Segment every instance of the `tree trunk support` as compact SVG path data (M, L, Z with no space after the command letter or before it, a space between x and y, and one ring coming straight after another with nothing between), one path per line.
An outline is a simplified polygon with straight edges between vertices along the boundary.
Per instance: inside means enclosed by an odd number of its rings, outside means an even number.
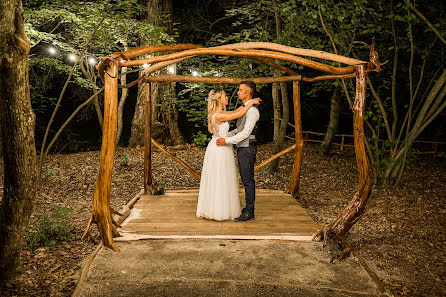
M332 222L323 228L314 238L324 242L325 246L328 240L337 244L342 243L342 238L348 231L360 218L364 214L366 203L370 194L371 185L371 181L365 145L364 124L363 114L365 109L366 91L366 78L365 69L366 65L363 64L359 65L355 65L356 81L356 96L353 108L354 120L354 141L357 165L358 167L358 188L353 198L340 215Z
M153 138L152 140L152 144L156 147L163 153L167 155L167 156L171 158L187 170L196 178L199 180L201 179L201 174L188 165L183 161L169 152L160 145L162 144L157 143Z
M99 172L95 186L93 202L93 209L89 224L88 224L83 237L88 233L91 223L96 223L100 233L103 245L115 251L120 251L113 241L113 234L119 234L113 225L110 206L111 179L113 167L115 148L115 144L117 125L117 107L118 85L118 66L116 62L110 61L107 66L105 74L104 105L104 117L102 143L101 150Z
M299 185L301 168L303 151L303 140L301 120L300 92L300 81L293 81L293 99L294 109L295 131L296 145L295 154L295 158L291 178L290 183L288 186L288 190L294 197L298 196Z
M293 144L293 145L272 156L260 164L255 167L254 170L256 172L264 167L275 160L279 158L283 155L293 150L295 150L296 146L296 144Z
M152 111L151 88L151 83L147 82L145 85L145 122L144 145L144 195L161 195L164 191L158 187L153 177L151 167L151 159L152 155L151 144L151 133Z

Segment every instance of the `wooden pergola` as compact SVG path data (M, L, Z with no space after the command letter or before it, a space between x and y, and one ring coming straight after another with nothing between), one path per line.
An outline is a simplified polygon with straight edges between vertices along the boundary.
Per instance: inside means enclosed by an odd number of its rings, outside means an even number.
M151 164L152 144L178 162L199 180L201 175L181 160L169 153L151 137L151 113L152 109L151 90L151 83L162 84L177 82L238 84L244 80L251 80L258 84L281 82L292 82L295 126L295 144L270 158L255 168L256 171L286 153L295 150L295 158L288 190L294 197L298 194L303 152L303 141L301 121L300 90L300 81L311 82L330 79L356 78L356 94L353 109L354 143L359 176L357 190L352 200L337 219L325 227L317 236L322 240L334 239L342 237L362 215L370 193L371 183L364 139L363 112L365 108L366 90L366 75L371 71L380 71L380 64L372 43L370 54L370 61L368 62L320 51L289 47L273 43L257 42L247 42L207 48L191 44L184 44L141 47L103 57L97 67L99 74L105 83L104 96L104 111L103 134L98 177L95 185L92 214L83 236L88 233L92 223L96 223L104 245L118 252L112 236L120 236L111 215L117 212L110 207L110 195L117 123L117 113L118 89L131 87L140 83L145 83L145 128L144 169L144 193L153 195L161 192L153 178ZM203 55L233 56L256 61L285 72L286 76L253 78L213 77L200 77L176 75L154 75L155 71L187 59ZM144 64L149 65L138 79L127 85L118 85L118 67L138 66ZM324 75L313 77L304 77L292 70L274 61L278 60L286 61L321 71ZM302 56L337 62L347 66L337 67L300 57ZM167 53L148 58L139 59L135 58L154 53Z

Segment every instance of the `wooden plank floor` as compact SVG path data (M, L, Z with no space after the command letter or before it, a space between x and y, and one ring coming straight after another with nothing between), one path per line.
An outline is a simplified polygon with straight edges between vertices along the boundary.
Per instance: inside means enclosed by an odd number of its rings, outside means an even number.
M256 205L255 220L247 222L224 221L220 222L195 217L198 194L198 189L188 189L186 190L166 190L165 195L157 196L142 196L134 206L130 215L124 222L119 230L122 236L114 239L119 241L155 238L207 238L230 239L271 239L294 240L311 240L320 227L310 218L308 214L291 195L276 190L256 189ZM239 190L242 207L244 203L244 190Z

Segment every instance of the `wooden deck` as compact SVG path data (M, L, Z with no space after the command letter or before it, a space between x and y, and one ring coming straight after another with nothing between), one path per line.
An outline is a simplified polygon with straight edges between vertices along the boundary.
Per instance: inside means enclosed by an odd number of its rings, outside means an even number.
M114 239L118 241L158 238L205 238L228 239L267 239L290 240L311 240L320 227L310 218L308 214L291 195L276 190L256 189L256 205L255 220L247 222L241 222L225 221L221 222L199 218L195 216L198 193L198 189L189 189L185 190L167 190L164 196L142 196L134 206L130 215L124 222L119 230L122 236ZM244 191L240 188L240 199L244 205Z

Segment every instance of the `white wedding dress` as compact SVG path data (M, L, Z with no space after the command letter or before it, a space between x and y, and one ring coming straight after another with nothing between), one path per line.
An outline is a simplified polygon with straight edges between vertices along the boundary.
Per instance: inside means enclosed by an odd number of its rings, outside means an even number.
M202 171L196 216L219 221L228 220L232 220L240 216L241 211L240 206L240 202L238 194L238 185L235 161L232 145L216 146L216 140L220 137L228 137L229 123L225 122L219 125L215 124L215 113L212 119L214 130L213 136L206 149Z

